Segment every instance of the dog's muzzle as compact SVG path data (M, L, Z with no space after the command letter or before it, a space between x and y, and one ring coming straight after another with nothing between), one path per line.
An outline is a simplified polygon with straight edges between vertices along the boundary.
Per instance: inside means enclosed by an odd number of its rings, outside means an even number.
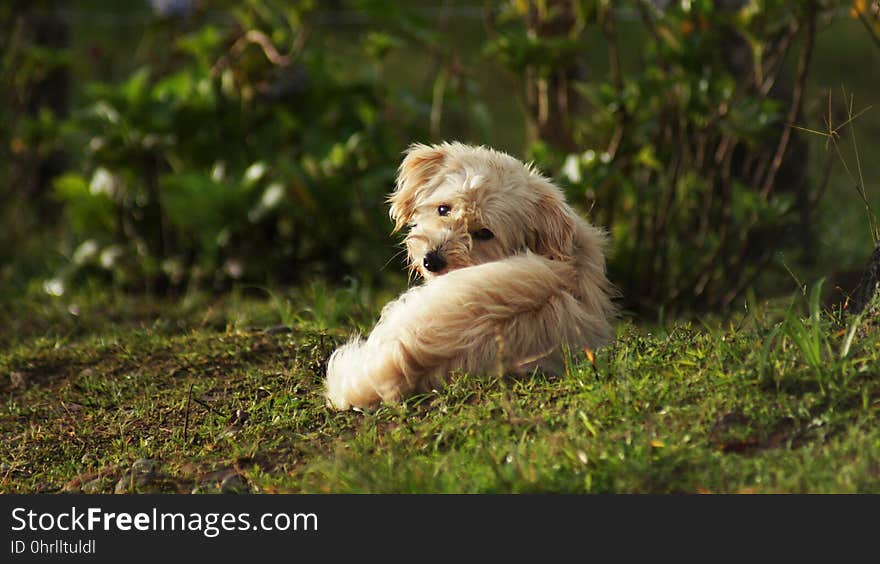
M427 253L423 260L423 266L430 272L436 273L446 268L447 264L446 260L435 250Z

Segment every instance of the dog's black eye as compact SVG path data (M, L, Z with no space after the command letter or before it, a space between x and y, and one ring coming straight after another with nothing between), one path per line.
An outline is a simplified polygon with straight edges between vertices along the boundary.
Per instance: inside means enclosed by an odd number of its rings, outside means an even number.
M484 241L494 238L494 234L488 229L484 228L472 233L472 238L478 240Z
M442 216L446 216L450 213L451 209L451 207L447 205L439 205L437 209L438 215Z

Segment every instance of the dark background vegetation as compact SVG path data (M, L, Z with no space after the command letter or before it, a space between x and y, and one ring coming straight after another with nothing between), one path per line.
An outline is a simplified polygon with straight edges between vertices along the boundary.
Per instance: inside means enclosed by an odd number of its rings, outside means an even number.
M228 0L5 0L0 12L0 492L880 492L880 325L835 306L853 289L877 240L880 62L878 1L624 0L387 1ZM613 235L609 277L620 287L625 311L613 343L595 352L574 351L563 373L511 378L498 374L453 375L446 387L368 412L332 412L323 397L327 357L353 332L369 330L382 306L408 283L384 202L407 145L451 139L497 147L536 164L558 182L581 212Z
M329 285L400 289L405 283L384 200L407 144L454 139L493 146L536 163L564 187L574 205L612 234L611 278L621 289L627 310L649 315L730 309L751 292L764 296L789 293L805 282L830 277L829 289L851 290L877 236L871 209L879 205L876 187L880 123L880 48L877 3L858 1L478 1L396 2L379 0L281 1L152 0L141 2L16 0L0 5L0 290L5 300L62 295L84 287L177 296L194 291L223 292L233 288L293 286L320 279Z

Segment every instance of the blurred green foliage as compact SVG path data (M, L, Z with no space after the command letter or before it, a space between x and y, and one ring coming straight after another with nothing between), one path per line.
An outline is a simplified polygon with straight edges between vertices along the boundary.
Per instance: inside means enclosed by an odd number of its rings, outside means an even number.
M0 296L8 294L11 283L45 274L45 258L58 232L52 226L58 210L44 195L43 189L67 164L56 142L62 121L67 115L67 75L71 60L69 52L63 48L66 38L65 30L56 20L28 18L29 12L49 9L52 0L37 0L30 2L13 0L0 4Z
M383 198L392 180L401 143L382 122L381 85L328 64L321 44L308 37L312 3L303 2L277 6L262 2L246 2L233 8L234 26L221 28L209 22L168 23L155 34L153 50L173 49L173 58L158 65L145 64L121 83L88 85L88 105L73 118L69 145L84 147L80 168L58 178L54 188L80 245L72 252L74 266L104 270L124 287L182 285L222 287L230 280L296 282L320 274L335 280L348 271L376 272L388 258L374 249L388 248Z
M489 52L520 78L524 105L529 108L534 158L561 172L573 199L593 208L593 218L611 231L615 252L611 273L631 305L639 309L727 307L753 284L781 250L790 250L796 258L807 259L816 253L815 215L820 182L805 178L806 145L787 125L801 123L804 92L819 23L832 18L840 3L831 2L515 2L499 17L497 38L489 44ZM618 28L624 13L637 18L643 27L638 65L623 65ZM590 72L597 55L585 49L584 38L594 28L607 44L607 73L600 75Z
M385 203L402 150L411 142L453 138L497 145L533 160L566 187L572 201L612 233L611 276L633 309L724 308L758 282L781 249L805 260L816 253L815 211L823 185L805 174L806 146L788 124L803 123L805 88L816 33L849 7L848 2L706 1L503 0L426 6L389 0L281 1L269 0L153 1L126 15L142 24L136 42L117 29L109 43L88 46L88 60L74 60L64 38L46 41L46 28L70 23L64 2L44 1L0 7L3 89L8 99L0 115L8 126L0 130L3 232L0 279L6 285L43 276L50 294L87 281L162 292L194 288L227 289L232 283L296 284L316 279L339 285L350 274L367 287L397 269ZM61 85L73 91L55 101L45 97ZM455 18L470 13L472 26ZM466 36L467 50L455 43Z

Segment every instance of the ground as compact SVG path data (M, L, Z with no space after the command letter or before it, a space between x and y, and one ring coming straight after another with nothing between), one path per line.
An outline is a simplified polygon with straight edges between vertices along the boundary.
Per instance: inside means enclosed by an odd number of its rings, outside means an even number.
M515 379L498 375L457 375L448 387L370 412L334 412L325 405L321 386L328 354L352 332L367 330L386 296L375 296L367 307L347 294L315 287L298 294L190 296L169 301L133 296L34 297L0 307L0 389L0 492L723 492L880 492L880 334L870 322L815 310L808 316L807 298L798 294L778 305L754 305L731 320L676 321L648 326L620 319L617 341L594 355L574 350L565 374ZM846 356L842 354L849 324L859 324Z

